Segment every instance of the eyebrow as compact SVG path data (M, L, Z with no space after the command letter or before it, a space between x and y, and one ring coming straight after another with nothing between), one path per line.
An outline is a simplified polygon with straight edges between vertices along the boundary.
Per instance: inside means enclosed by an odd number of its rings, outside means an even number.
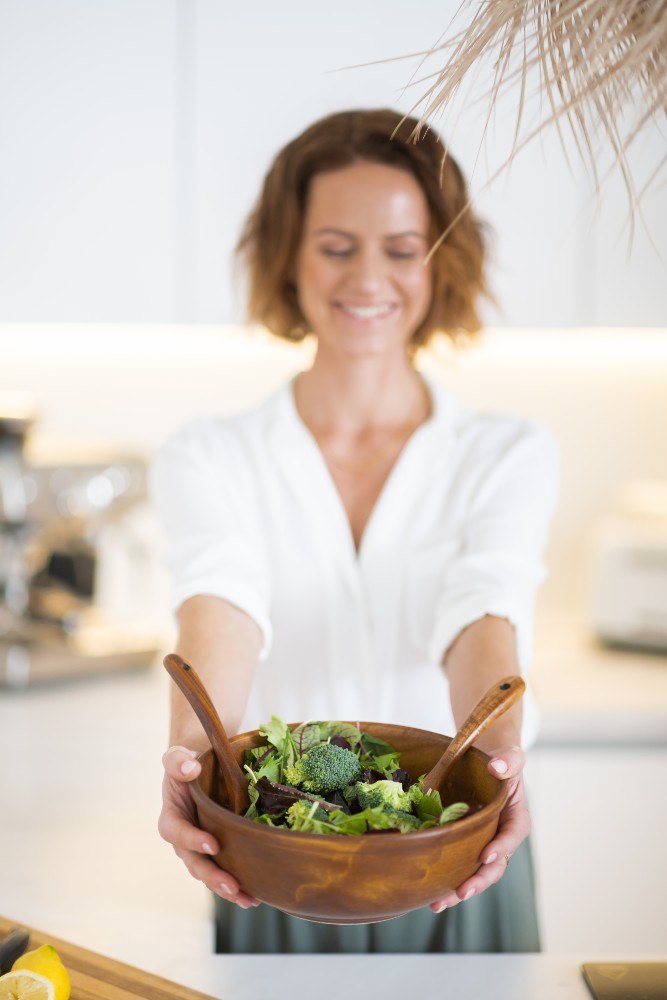
M316 236L327 235L336 235L351 239L356 239L356 235L345 230L334 227L322 227L313 231L312 235ZM428 236L421 232L409 230L403 232L388 234L386 238L392 240L408 237L415 237L428 243Z

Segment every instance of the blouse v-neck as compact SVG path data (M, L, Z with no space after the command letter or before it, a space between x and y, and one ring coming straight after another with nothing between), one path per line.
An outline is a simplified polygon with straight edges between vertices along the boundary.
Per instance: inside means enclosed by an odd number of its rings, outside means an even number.
M442 436L438 432L438 425L442 426L442 402L436 389L429 380L424 379L431 401L431 412L428 418L413 431L399 452L373 504L357 547L344 502L316 439L299 414L294 397L294 380L284 387L282 414L281 451L281 464L283 471L290 479L300 497L306 504L311 515L318 519L338 548L357 564L362 564L392 528L393 512L405 504L406 494L423 488L424 477L434 471L438 455L442 453Z

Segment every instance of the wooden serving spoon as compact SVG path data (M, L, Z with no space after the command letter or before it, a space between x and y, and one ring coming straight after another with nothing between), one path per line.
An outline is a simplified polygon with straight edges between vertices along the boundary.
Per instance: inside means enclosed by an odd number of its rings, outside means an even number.
M440 790L454 765L482 733L506 711L521 698L525 690L525 681L519 675L509 675L492 686L476 705L462 725L440 758L422 780L422 785L425 790L431 789Z
M170 653L165 656L163 662L168 672L187 699L198 717L208 737L218 762L226 786L230 809L237 814L243 814L249 806L248 783L243 771L236 759L222 722L205 687L193 667L184 661L178 654Z

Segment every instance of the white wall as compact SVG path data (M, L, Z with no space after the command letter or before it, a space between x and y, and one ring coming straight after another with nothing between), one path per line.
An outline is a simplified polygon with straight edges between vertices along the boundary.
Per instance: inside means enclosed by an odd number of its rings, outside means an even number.
M173 156L175 4L166 0L117 0L92 4L84 0L27 0L23 3L0 1L0 317L15 320L101 319L146 321L169 315L175 185Z
M302 0L231 3L215 0L0 0L0 322L61 322L218 323L242 320L243 306L231 276L231 249L260 181L278 147L318 115L350 106L392 105L408 112L424 90L410 80L438 68L434 60L421 69L417 53L427 50L447 28L459 0L384 0L380 3L341 0L333 6ZM491 277L500 307L486 312L489 323L497 326L664 325L667 314L667 196L658 183L643 202L647 230L639 216L632 251L628 256L628 198L617 175L605 183L600 211L592 184L574 155L570 170L553 130L527 147L507 174L486 185L507 155L515 117L513 96L501 106L479 160L484 105L469 100L437 124L470 178L478 206L496 230ZM662 159L665 143L657 129L647 134L635 158L641 180ZM488 68L480 75L478 95L488 79Z

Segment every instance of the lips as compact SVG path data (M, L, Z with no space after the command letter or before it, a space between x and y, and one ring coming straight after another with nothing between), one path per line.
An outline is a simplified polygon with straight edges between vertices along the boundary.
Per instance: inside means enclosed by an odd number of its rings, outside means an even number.
M395 310L395 305L387 303L368 305L355 305L347 303L337 303L338 308L347 315L360 320L370 320L383 318Z

